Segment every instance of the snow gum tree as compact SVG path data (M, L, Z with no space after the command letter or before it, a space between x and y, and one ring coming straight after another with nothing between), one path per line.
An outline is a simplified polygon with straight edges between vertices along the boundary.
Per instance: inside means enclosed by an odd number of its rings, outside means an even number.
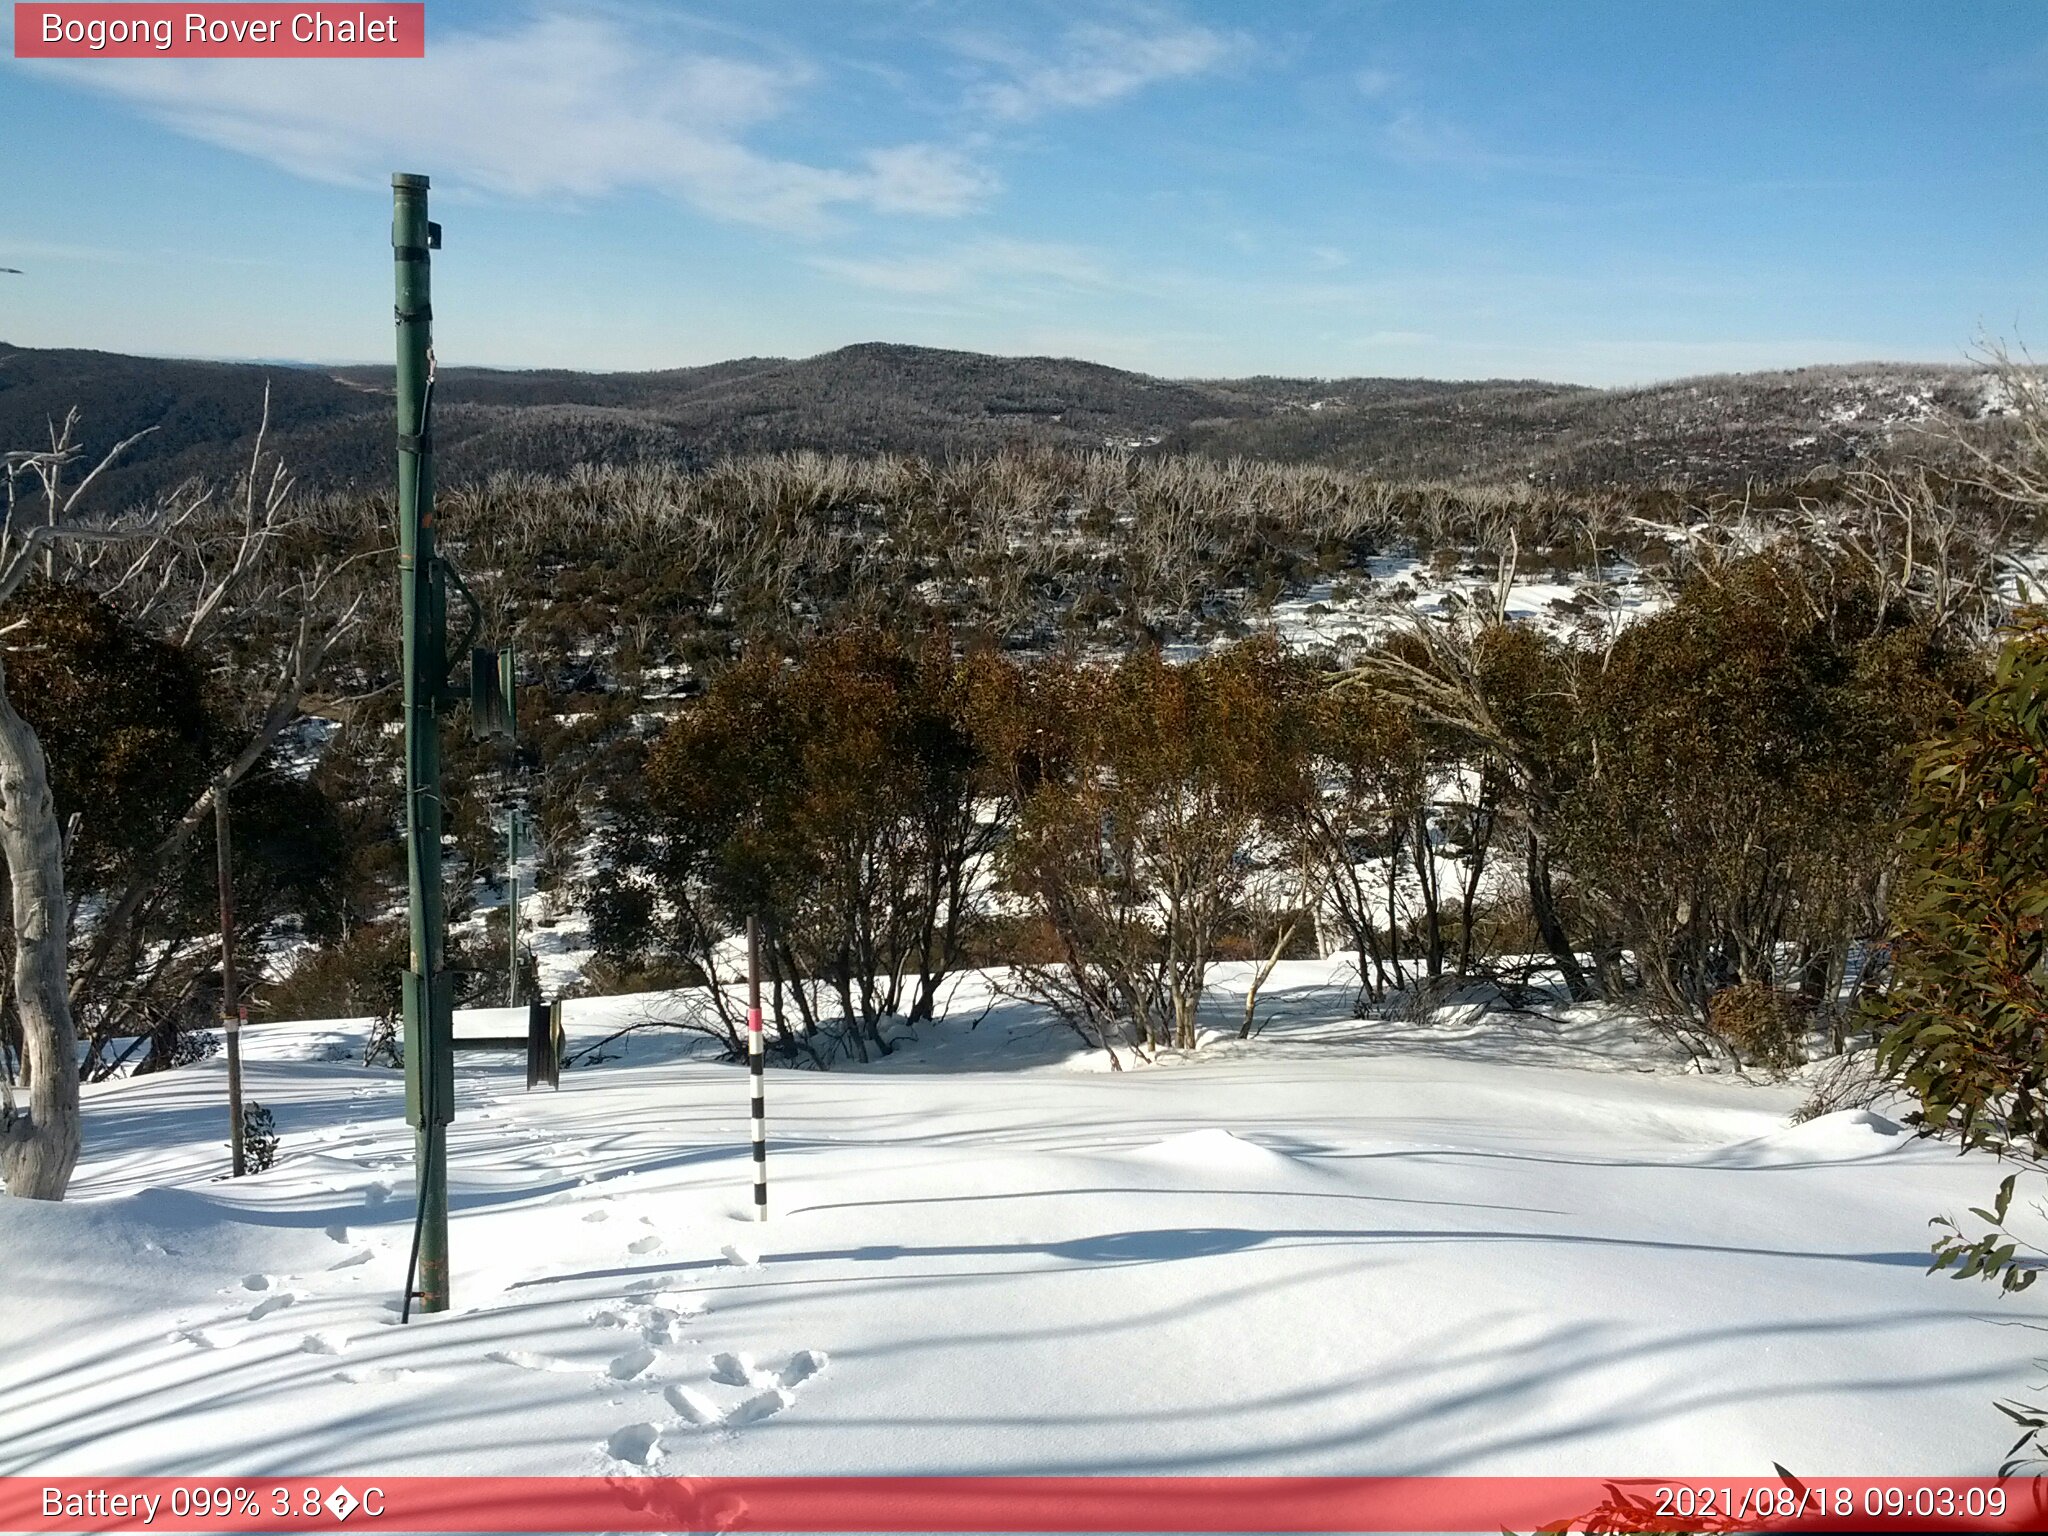
M1238 910L1261 850L1282 844L1298 824L1310 781L1307 718L1301 677L1271 642L1249 642L1181 665L1169 664L1154 646L1134 653L1113 667L1057 662L1035 670L1026 693L1033 743L1023 762L1017 826L1004 852L1009 881L1031 904L1054 939L1057 962L1023 968L1023 984L1105 1047L1122 1037L1138 1050L1196 1047L1196 1015L1221 933Z
M1918 759L1906 832L1906 861L1894 906L1895 979L1879 1013L1888 1026L1881 1058L1918 1097L1926 1126L1975 1146L2048 1164L2048 813L2048 620L2036 615L2004 647L1993 687L1972 705L1955 730L1932 743Z
M1317 876L1317 893L1333 913L1347 943L1360 957L1361 1003L1380 1000L1390 987L1406 985L1395 880L1414 827L1416 810L1426 803L1429 778L1427 749L1417 712L1402 698L1368 682L1319 690L1307 703L1315 792L1304 797L1299 835ZM1382 925L1377 915L1383 911L1394 919Z
M666 730L647 755L645 772L615 807L618 818L593 896L595 936L607 958L634 962L657 950L682 962L696 979L717 980L721 948L753 915L761 920L771 971L785 980L806 1040L820 1031L823 987L837 1003L849 1048L862 1056L889 1050L879 1022L888 1016L930 1017L939 986L968 945L986 895L979 871L1006 824L1005 803L982 732L1004 712L991 704L1012 689L1005 665L991 657L958 658L942 625L915 644L867 627L808 642L790 659L760 648L726 672ZM737 1050L737 1022L715 986L706 995L719 1033Z
M1669 610L1630 627L1605 654L1582 654L1574 692L1580 714L1555 815L1556 843L1585 898L1630 948L1651 1000L1669 1019L1708 1023L1712 998L1726 987L1796 985L1811 1002L1830 997L1852 940L1881 932L1885 889L1898 858L1893 822L1905 801L1910 748L1952 715L1976 673L1968 649L1857 583L1840 583L1824 607L1810 601L1819 583L1792 558L1758 556L1687 587Z

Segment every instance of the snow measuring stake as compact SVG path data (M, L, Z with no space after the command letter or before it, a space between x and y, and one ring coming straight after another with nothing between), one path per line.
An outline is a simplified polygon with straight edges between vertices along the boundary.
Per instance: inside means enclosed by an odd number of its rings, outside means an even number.
M754 1216L757 1221L766 1221L768 1216L764 1071L765 1052L760 991L760 940L758 919L749 915L746 928L748 959L748 1056L750 1073Z
M469 650L481 627L482 611L451 564L437 553L433 495L431 412L435 368L431 337L430 252L440 246L440 228L427 219L428 177L394 174L392 240L395 269L397 469L411 958L402 983L407 1116L416 1131L416 1217L401 1314L408 1322L414 1299L425 1313L445 1311L450 1303L445 1129L454 1114L453 974L444 968L446 931L441 866L442 812L439 717L462 701L450 685L450 647L446 613L448 590L453 586L469 611L468 626L452 654ZM472 730L481 738L511 734L510 656L486 650L471 651Z

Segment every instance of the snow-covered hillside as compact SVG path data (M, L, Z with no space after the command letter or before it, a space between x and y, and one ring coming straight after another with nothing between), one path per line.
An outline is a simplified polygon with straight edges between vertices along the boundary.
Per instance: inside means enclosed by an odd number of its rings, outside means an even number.
M1033 1011L963 985L950 1017L873 1068L770 1074L772 1221L747 1220L746 1074L647 1032L530 1095L510 1058L463 1056L451 1147L455 1311L401 1326L395 1313L411 1224L411 1146L397 1073L358 1066L359 1026L273 1025L253 1031L249 1091L276 1111L283 1155L270 1173L226 1183L221 1063L89 1088L86 1157L68 1203L0 1202L10 1304L0 1312L0 1473L771 1472L1769 1473L1898 1474L1985 1472L2010 1436L1991 1399L2028 1388L2030 1335L1998 1324L2041 1319L2038 1302L1925 1277L1928 1216L1983 1201L1992 1172L1857 1110L1790 1126L1799 1089L1683 1074L1596 1019L1562 1025L1448 1014L1429 1024L1345 1018L1350 988L1328 963L1299 962L1270 983L1274 1019L1260 1039L1117 1074ZM581 1043L660 1010L658 998L571 1004ZM1239 1008L1228 966L1212 999L1219 1025Z

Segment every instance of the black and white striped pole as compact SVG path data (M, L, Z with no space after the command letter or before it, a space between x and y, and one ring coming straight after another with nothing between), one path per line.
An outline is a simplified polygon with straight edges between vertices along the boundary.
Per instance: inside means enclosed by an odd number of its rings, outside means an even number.
M760 990L760 945L758 920L750 915L747 922L748 964L748 1052L750 1068L754 1213L756 1221L765 1222L768 1214L764 1082L764 1040Z

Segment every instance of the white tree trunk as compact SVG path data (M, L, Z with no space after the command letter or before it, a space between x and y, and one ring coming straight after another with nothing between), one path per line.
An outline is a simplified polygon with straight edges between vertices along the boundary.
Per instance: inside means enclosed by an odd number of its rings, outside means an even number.
M0 1180L11 1197L61 1200L79 1156L81 1141L79 1067L67 985L67 941L61 835L48 782L45 757L34 730L17 714L6 697L4 672L0 672L0 847L10 875L15 944L14 994L22 1035L28 1103L0 1110Z

